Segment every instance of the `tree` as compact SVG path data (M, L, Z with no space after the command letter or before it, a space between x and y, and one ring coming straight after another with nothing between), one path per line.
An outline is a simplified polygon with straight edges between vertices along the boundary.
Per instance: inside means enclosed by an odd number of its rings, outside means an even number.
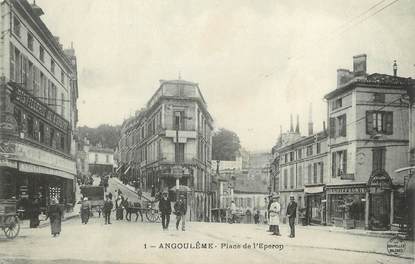
M96 128L92 128L85 126L79 128L79 133L81 138L86 137L89 141L91 145L96 145L99 143L101 143L103 147L108 148L115 149L118 144L120 137L120 130L121 130L120 126L113 126L106 124L102 124Z
M220 131L215 132L212 138L212 159L217 161L217 166L216 173L219 174L219 164L221 160L235 160L237 155L239 155L239 151L241 147L240 142L238 135L235 132L222 128L218 130Z

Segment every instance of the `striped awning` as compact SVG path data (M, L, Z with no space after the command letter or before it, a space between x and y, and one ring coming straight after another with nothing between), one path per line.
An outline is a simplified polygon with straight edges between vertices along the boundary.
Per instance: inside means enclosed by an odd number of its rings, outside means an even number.
M46 174L56 176L67 179L74 180L75 176L74 174L67 172L50 168L36 165L28 163L21 162L20 164L19 162L19 171L31 173L44 174Z
M125 169L124 174L127 174L131 168L131 166L128 166L126 170Z
M124 165L120 165L116 170L117 173L120 171L123 166Z

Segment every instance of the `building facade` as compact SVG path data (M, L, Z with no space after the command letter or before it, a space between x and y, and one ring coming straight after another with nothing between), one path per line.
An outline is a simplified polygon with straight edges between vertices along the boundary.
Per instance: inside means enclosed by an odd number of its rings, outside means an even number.
M343 221L343 225L351 225L373 229L390 229L392 224L400 222L403 216L404 200L404 188L403 176L398 174L395 170L406 166L408 162L409 125L413 123L408 118L408 105L403 100L413 88L413 80L405 78L398 77L396 68L393 75L375 73L367 75L366 68L366 55L353 56L353 71L342 69L337 70L338 77L337 88L326 95L329 125L329 158L331 171L327 187L327 215L328 223L335 224L344 219L351 221Z
M39 7L26 1L7 0L0 3L2 37L0 41L1 63L0 93L0 198L8 198L13 197L27 201L32 198L39 197L42 207L47 205L52 197L57 197L62 204L71 204L74 200L74 193L76 169L74 157L76 150L74 139L74 132L77 121L77 111L76 104L78 93L75 50L63 50L58 38L53 36L40 17L43 13Z
M286 207L288 195L292 193L296 196L300 208L305 206L305 217L312 223L341 226L347 228L363 228L375 230L390 229L393 224L403 224L408 203L405 199L405 177L395 171L408 165L410 156L409 143L409 132L413 128L414 120L409 115L407 97L414 89L414 81L409 78L398 77L396 66L393 75L375 73L366 74L366 54L353 57L353 71L342 69L337 70L337 87L324 97L327 101L327 109L328 131L312 134L309 126L309 136L285 142L280 141L273 147L274 163L280 166L272 176L278 178L280 192L282 208Z
M109 175L113 172L114 168L114 152L112 149L108 148L104 148L101 146L91 146L89 147L88 156L88 162L89 174L99 176L104 176Z
M137 111L134 117L128 119L123 123L117 154L119 158L117 171L123 177L127 177L128 181L138 179L144 191L151 191L153 185L157 191L168 189L174 191L177 186L182 189L187 190L188 200L190 210L188 216L191 220L207 221L211 217L210 212L213 197L211 188L212 182L211 155L213 120L207 109L207 106L197 83L180 80L164 81L162 80L158 89L147 104L146 108Z

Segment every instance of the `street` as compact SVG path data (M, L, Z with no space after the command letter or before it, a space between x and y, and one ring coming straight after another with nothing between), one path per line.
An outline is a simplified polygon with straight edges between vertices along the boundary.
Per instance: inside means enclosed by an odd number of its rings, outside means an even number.
M0 263L139 263L212 263L213 258L223 263L363 263L412 263L413 259L407 257L413 255L413 242L408 242L404 258L388 256L386 246L389 238L360 236L343 233L330 232L297 226L297 237L293 239L287 237L289 229L287 225L281 225L282 237L272 236L266 232L267 225L211 223L188 222L186 232L175 230L175 217L172 215L169 231L163 232L160 223L149 223L145 218L143 223L139 217L138 222L117 221L112 213L112 225L104 225L103 218L92 217L87 225L82 225L79 217L63 222L61 236L52 239L49 226L36 229L23 228L19 236L13 240L8 240L1 234L0 239ZM137 200L135 194L117 181L110 180L109 190L114 194L115 189L120 189L131 200Z
M370 253L374 251L386 253L387 238L378 238L311 230L298 227L297 238L291 239L287 237L287 225L282 226L283 236L279 237L270 236L265 230L266 225L237 225L208 223L188 223L187 232L176 231L172 220L169 232L162 232L160 224L156 223L117 221L113 219L113 225L103 225L103 218L93 217L87 225L82 225L79 218L75 218L63 223L61 236L57 238L51 238L49 227L37 229L23 229L19 237L14 240L6 240L3 235L0 239L0 263L46 263L51 260L66 263L77 263L81 260L97 263L212 263L213 258L223 263L234 263L237 259L239 263L385 263L412 263L414 260ZM203 244L212 243L213 248L197 248L197 242ZM245 243L251 245L256 242L257 249L243 249ZM183 249L185 244L194 249ZM269 245L265 250L260 244ZM170 250L167 243L175 243L170 245Z

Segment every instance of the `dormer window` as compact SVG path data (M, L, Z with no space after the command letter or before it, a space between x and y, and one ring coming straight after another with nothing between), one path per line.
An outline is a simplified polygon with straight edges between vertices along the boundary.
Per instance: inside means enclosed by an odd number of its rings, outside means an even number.
M17 17L14 17L13 20L13 31L16 35L20 37L21 25L21 24Z

